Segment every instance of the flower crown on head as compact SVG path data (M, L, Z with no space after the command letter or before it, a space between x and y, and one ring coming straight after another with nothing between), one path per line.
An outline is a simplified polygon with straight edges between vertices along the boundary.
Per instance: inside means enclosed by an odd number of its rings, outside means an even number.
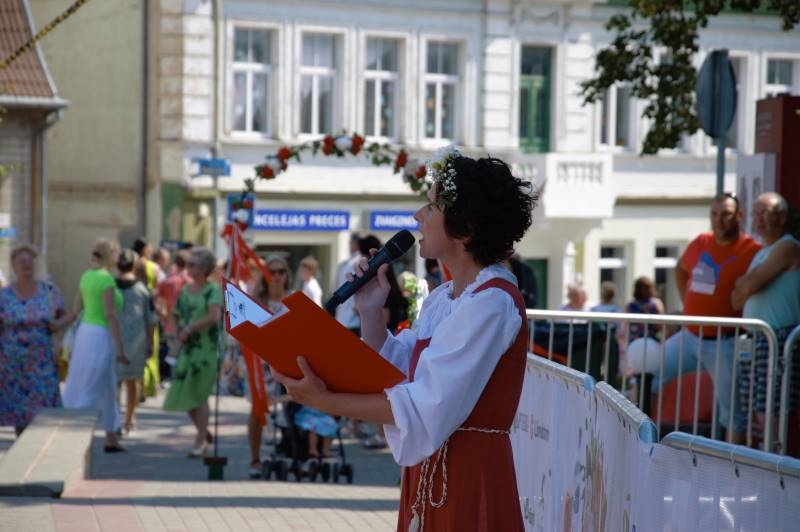
M455 202L457 197L456 183L455 182L456 172L454 166L455 159L461 156L460 152L452 145L448 145L437 150L431 159L426 162L427 175L432 179L432 182L438 184L437 191L437 202L451 207Z

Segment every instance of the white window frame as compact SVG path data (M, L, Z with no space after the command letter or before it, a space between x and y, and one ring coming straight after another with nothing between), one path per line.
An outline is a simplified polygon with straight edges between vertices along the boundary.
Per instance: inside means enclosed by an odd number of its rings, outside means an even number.
M604 124L603 115L603 101L598 102L597 107L597 146L598 150L618 152L633 152L636 146L636 138L637 128L639 124L639 115L640 109L638 103L638 99L632 97L627 104L628 106L628 137L627 142L623 145L616 145L616 117L619 102L617 100L617 92L623 85L615 84L607 89L603 99L607 100L608 110L608 122ZM609 142L602 142L603 131L604 129Z
M297 34L295 63L297 67L295 90L296 105L295 120L297 137L302 140L306 140L318 138L323 135L334 134L340 130L342 126L344 110L341 99L343 78L345 72L344 33L341 29L314 27L303 27L298 29ZM303 44L303 37L308 34L320 34L332 36L334 41L336 65L332 68L326 67L307 66L302 64ZM331 101L333 106L330 131L320 131L319 126L318 92L319 80L323 77L329 77L333 80ZM312 76L312 104L311 133L302 131L302 83L305 76Z
M420 131L419 136L420 144L426 147L436 147L452 143L457 144L460 138L460 130L461 122L459 118L462 105L462 73L464 72L463 55L466 43L462 40L438 36L429 36L424 39L420 57L421 66L420 95ZM427 55L429 43L439 43L452 44L456 46L456 63L459 74L453 75L449 74L427 73ZM443 85L451 85L454 91L453 104L453 138L441 137L442 124L441 110ZM426 136L426 125L427 115L425 107L428 84L435 84L435 137Z
M763 64L763 69L761 78L762 93L762 97L767 98L770 94L775 95L783 93L788 93L794 95L800 94L800 55L780 54L770 54L765 56ZM779 84L769 84L767 79L769 62L774 60L781 61L790 61L792 64L792 76L791 85Z
M679 266L680 259L686 246L686 242L664 241L656 241L653 250L653 272L652 279L655 284L657 280L657 270L661 269L666 270L667 286L668 291L670 287L674 287L674 293L664 293L663 302L667 310L676 310L682 306L682 302L674 278L674 272ZM658 247L674 248L675 256L657 257L656 253Z
M382 142L397 141L400 137L402 118L399 111L404 107L401 103L405 91L402 83L403 77L406 40L403 36L396 34L380 34L370 33L365 35L361 47L363 51L362 58L362 65L363 79L360 85L363 91L361 101L363 105L359 106L360 119L358 123L362 124L365 135L367 134L367 115L365 107L367 82L375 81L375 97L373 115L375 122L373 126L375 131L379 132L379 125L381 106L379 97L382 84L390 82L395 84L394 118L393 130L386 136L378 134L366 136L371 140ZM367 65L367 42L370 39L394 41L397 46L397 71L375 70L368 70Z
M276 92L278 87L276 76L277 61L280 55L277 49L280 41L279 27L273 24L252 23L248 21L232 20L228 22L227 33L227 44L226 63L228 72L225 83L225 95L222 107L224 115L224 133L229 139L259 141L272 138L277 130L277 114L274 110L278 99ZM246 73L245 118L245 123L248 128L252 120L252 80L254 74L263 74L267 76L266 131L240 130L234 129L235 125L234 107L235 75L242 72ZM252 30L268 32L270 47L269 64L246 63L234 61L235 53L235 38L236 30Z
M622 272L619 276L615 274L616 296L615 300L623 302L628 300L628 289L630 272L628 259L631 255L631 247L630 243L614 241L602 241L599 246L597 263L598 273L598 295L602 282L602 270L612 270L616 272ZM610 248L622 250L622 257L602 257L602 252L603 248Z

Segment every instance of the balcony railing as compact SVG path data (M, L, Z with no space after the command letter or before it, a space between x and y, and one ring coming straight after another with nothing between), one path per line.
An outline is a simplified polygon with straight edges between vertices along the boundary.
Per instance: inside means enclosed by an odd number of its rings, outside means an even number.
M613 209L616 198L612 179L611 156L606 154L584 154L548 153L535 155L520 155L515 164L515 170L520 177L532 181L540 190L545 215L549 218L604 218L613 216Z

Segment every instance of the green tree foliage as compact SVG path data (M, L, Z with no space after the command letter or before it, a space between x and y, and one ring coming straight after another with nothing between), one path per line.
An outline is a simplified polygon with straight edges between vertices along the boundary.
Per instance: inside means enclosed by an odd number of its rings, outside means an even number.
M630 84L633 95L647 102L642 115L653 123L644 140L642 152L646 154L656 153L659 149L676 147L684 135L693 134L700 125L694 109L696 73L692 60L698 49L698 30L706 27L710 18L719 15L722 10L744 13L766 12L781 18L783 30L791 30L800 20L800 0L628 0L630 9L627 13L614 15L605 26L614 36L612 43L598 53L596 60L596 76L580 84L585 105L603 99L607 89L616 83ZM653 49L664 50L660 61L656 63Z

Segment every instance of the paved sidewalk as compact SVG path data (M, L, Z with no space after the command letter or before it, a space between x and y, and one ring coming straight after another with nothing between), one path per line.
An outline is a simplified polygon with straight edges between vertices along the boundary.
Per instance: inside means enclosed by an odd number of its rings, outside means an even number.
M141 531L296 531L378 531L395 530L400 471L387 451L365 451L354 441L345 439L347 458L355 472L353 484L324 482L267 481L246 479L249 457L246 439L246 421L249 404L242 398L224 397L220 400L219 454L228 457L224 481L207 481L208 472L201 460L185 457L194 439L187 415L164 412L160 407L162 396L139 406L137 429L121 442L129 452L106 455L102 448L102 432L97 432L93 443L91 479L76 483L59 499L0 497L0 531L71 532L107 531L116 532ZM13 430L0 432L0 456L13 440ZM273 434L268 428L264 440Z

